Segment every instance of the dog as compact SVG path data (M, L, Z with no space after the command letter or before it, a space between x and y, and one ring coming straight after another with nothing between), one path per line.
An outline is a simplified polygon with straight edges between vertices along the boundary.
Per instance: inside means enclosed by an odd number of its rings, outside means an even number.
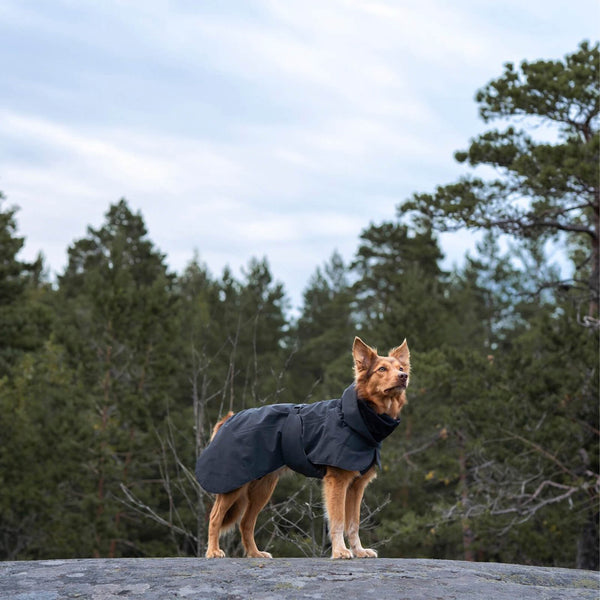
M362 546L359 535L360 509L365 488L376 477L381 441L398 426L400 412L405 404L410 372L410 353L406 340L383 357L356 336L353 343L354 381L340 399L301 405L275 404L228 414L215 425L210 443L197 460L196 476L202 487L217 495L210 514L206 558L218 558L226 556L219 546L220 535L238 522L246 557L272 558L270 553L259 550L254 539L254 531L258 515L268 502L283 471L289 468L308 476L322 478L324 499L329 528L332 559L377 558L377 551ZM344 532L351 547L345 545Z

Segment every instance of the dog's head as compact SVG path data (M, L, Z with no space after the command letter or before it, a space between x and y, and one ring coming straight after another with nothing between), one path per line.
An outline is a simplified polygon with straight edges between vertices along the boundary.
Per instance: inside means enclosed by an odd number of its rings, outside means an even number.
M406 401L405 391L409 383L410 367L410 354L406 340L399 346L392 349L387 356L379 356L375 350L356 337L353 346L354 369L357 393L358 397L370 403L378 414L386 414L394 418L398 418L400 412Z

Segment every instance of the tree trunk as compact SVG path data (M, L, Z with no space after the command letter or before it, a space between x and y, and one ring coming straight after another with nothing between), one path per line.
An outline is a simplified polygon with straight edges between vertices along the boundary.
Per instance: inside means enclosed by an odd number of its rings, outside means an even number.
M600 557L598 544L599 538L599 513L596 506L591 506L588 518L584 525L577 543L577 548L576 567L579 569L596 570L600 570Z
M595 234L592 240L592 259L590 285L590 303L588 316L593 319L598 323L599 313L600 279L600 251L599 247L600 239L600 189L595 189L594 223Z
M467 471L467 461L465 449L465 442L464 435L458 431L459 451L459 469L460 487L463 510L467 509L469 502ZM466 561L474 561L473 547L474 535L470 525L470 521L467 517L463 517L462 522L462 533L464 553L464 557Z

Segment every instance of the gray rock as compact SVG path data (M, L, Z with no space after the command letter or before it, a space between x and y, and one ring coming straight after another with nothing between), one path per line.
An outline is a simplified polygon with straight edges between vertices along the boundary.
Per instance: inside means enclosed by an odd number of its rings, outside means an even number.
M225 559L162 558L158 559L97 559L0 562L0 599L5 600L112 600L135 599L153 600L182 599L196 600L243 599L277 600L282 598L293 599L350 600L358 599L463 600L558 600L581 599L598 600L600 596L600 574L596 572L504 564L412 559L367 559L347 561L332 561L328 559Z

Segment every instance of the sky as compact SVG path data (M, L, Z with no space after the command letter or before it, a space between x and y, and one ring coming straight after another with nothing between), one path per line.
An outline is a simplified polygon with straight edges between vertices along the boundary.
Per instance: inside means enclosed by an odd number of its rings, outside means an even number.
M358 249L360 232L370 225L397 219L397 206L412 195L455 180L467 171L452 156L487 127L478 117L475 92L502 73L504 63L559 58L575 51L582 40L599 38L600 4L595 0L505 0L501 1L381 0L0 0L0 189L6 197L3 207L17 205L18 234L26 239L19 259L30 260L42 252L52 278L65 269L69 245L86 235L87 226L99 228L110 205L125 197L132 211L142 213L152 241L165 256L170 269L180 274L196 253L216 278L227 264L239 278L251 258L267 258L274 279L283 284L293 310L299 306L311 275L337 251L349 263ZM446 267L458 264L475 243L472 235L441 235Z

